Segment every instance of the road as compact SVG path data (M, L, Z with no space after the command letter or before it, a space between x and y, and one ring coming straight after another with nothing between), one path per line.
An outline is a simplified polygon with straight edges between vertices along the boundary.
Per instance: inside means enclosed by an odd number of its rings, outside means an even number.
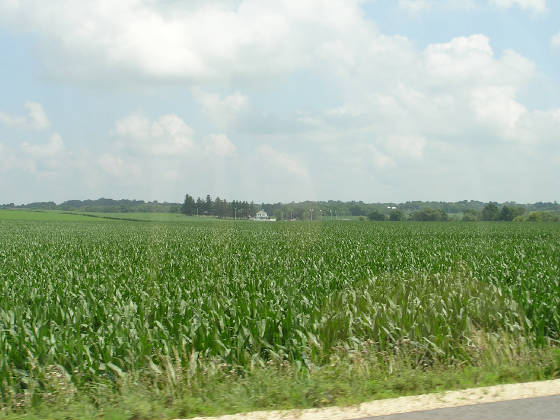
M480 404L431 410L381 416L370 417L359 419L362 420L424 420L428 419L441 420L518 420L560 420L560 395L543 397L522 399L508 401Z

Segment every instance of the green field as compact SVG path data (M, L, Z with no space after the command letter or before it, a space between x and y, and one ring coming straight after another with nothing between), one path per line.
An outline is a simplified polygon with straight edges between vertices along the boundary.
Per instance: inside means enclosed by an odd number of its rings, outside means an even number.
M79 212L73 212L54 210L0 210L0 220L17 220L40 221L96 221L111 220L161 222L195 222L202 221L206 222L213 221L220 221L219 219L208 217L197 217L174 213L133 213Z
M19 210L0 210L0 221L39 221L43 222L78 221L90 221L94 219L83 215L77 214L66 213L58 211L41 211Z
M163 222L211 222L213 221L218 222L222 220L213 217L198 216L188 216L178 213L146 213L148 212L138 213L133 212L127 213L98 213L88 212L86 213L76 213L93 217L114 219L118 219L140 221Z
M74 215L12 211L0 213L0 389L4 416L30 415L50 402L69 407L79 403L90 408L87 416L107 416L104 404L120 406L117 417L184 416L256 408L321 405L463 385L459 377L472 375L467 384L559 376L560 309L560 228L558 224L464 223L398 223L346 222L310 223L193 222L175 223L121 222ZM122 408L115 400L128 393L154 397L148 408L144 396ZM50 222L37 224L29 214ZM223 397L226 388L237 400ZM496 376L476 376L487 370Z

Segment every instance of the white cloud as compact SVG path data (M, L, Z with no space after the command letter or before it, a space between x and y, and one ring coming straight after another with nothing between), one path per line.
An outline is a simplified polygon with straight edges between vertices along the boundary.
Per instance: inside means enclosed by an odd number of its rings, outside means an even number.
M501 134L508 137L515 137L517 123L522 116L527 112L526 108L515 100L512 88L504 87L485 87L474 90L472 94L472 104L476 117L480 122L487 123L499 129Z
M229 139L225 134L213 134L208 137L207 143L204 149L209 154L213 156L222 157L230 156L235 154L237 149L236 147Z
M237 91L230 95L223 97L215 93L206 92L198 88L193 90L193 94L195 98L202 106L205 113L210 120L219 127L225 128L232 124L239 116L248 110L249 106L249 98Z
M33 102L26 102L25 106L28 112L29 120L32 127L39 130L48 128L50 125L50 123L43 108L41 104Z
M551 45L556 48L560 48L560 32L559 32L551 38Z
M427 143L426 139L423 137L412 135L393 135L388 140L388 144L387 146L394 156L399 157L408 157L416 159L420 159L422 157L424 149Z
M265 161L265 164L271 165L275 167L275 169L280 170L279 177L286 173L293 176L304 178L309 178L309 173L306 167L295 158L286 153L278 151L268 145L260 145L257 150L257 156Z
M432 9L463 10L473 9L477 7L477 0L398 0L399 7L409 12L415 13ZM547 11L546 0L485 0L491 5L502 8L510 8L516 6L520 7L521 9L531 11L535 13L541 13Z
M411 12L416 12L427 9L431 8L435 2L432 0L398 0L398 6Z
M547 10L546 0L490 0L490 3L496 6L504 8L509 8L517 6L525 10L529 10L536 13L541 13Z
M26 141L19 143L18 147L0 144L0 154L2 157L0 160L0 172L13 171L18 173L17 178L22 174L31 175L42 181L53 175L62 175L68 167L73 165L72 152L66 149L62 137L57 133L53 133L46 142L30 142Z
M522 142L535 146L542 145L545 147L550 148L556 145L560 144L560 108L545 111L537 110L527 112L518 120L518 135Z
M120 180L132 177L138 179L142 174L141 168L135 162L127 161L121 157L110 153L103 153L97 160L101 168L109 174Z
M406 0L398 0L399 7L410 12L414 13L434 8L457 9L471 9L475 7L475 0Z
M27 142L23 142L21 146L22 151L27 155L36 158L51 158L55 157L64 151L64 143L61 136L57 133L54 133L46 144L31 144Z
M120 148L128 149L134 153L145 154L156 156L178 157L188 155L194 150L193 131L181 118L174 114L164 115L152 121L140 114L132 114L116 122L114 132L118 138L118 144Z
M50 123L41 104L39 103L29 101L24 104L27 111L27 116L14 116L0 111L0 123L10 127L14 127L38 130L43 130L49 127Z
M284 0L265 2L258 0L244 0L232 2L158 2L138 0L123 0L116 3L110 0L82 3L66 0L51 0L48 5L38 0L0 3L0 11L6 20L18 29L29 30L39 34L39 39L49 47L49 53L42 58L57 76L63 75L91 81L108 80L136 80L200 82L244 79L253 83L256 79L274 76L309 66L313 61L314 50L324 41L341 39L358 25L364 26L358 0L311 0L303 2Z
M157 2L149 0L98 1L85 4L63 0L27 1L0 2L0 18L36 34L42 59L54 74L91 83L181 83L200 106L216 134L197 134L179 115L172 113L154 118L132 113L114 124L111 145L89 158L110 190L115 180L139 184L137 197L143 196L141 186L181 185L186 178L215 192L235 191L246 177L246 198L256 197L265 189L273 199L277 191L284 191L278 199L291 199L295 188L287 187L284 177L325 178L323 198L345 193L360 197L363 191L390 191L392 182L403 199L430 198L413 194L455 194L455 186L435 188L438 182L458 180L458 173L469 173L471 180L508 167L500 162L503 155L520 166L528 148L535 154L534 162L550 160L560 143L558 109L536 111L522 101L522 94L537 72L534 63L512 50L496 51L488 37L480 33L459 37L418 49L417 40L382 34L364 14L359 1L281 1L239 0L215 2ZM411 11L472 7L474 2L427 0L400 0L399 5ZM49 121L28 107L29 116L0 115L0 121L11 126L42 127ZM51 141L43 145L31 144L9 151L22 161L33 161L58 145ZM523 8L536 13L546 9L546 2L494 0L494 6ZM528 162L526 174L551 167ZM309 180L304 193L299 196L308 199L316 186ZM341 181L350 175L353 181L351 187ZM242 140L239 148L231 141Z
M395 161L389 156L381 151L376 147L372 145L368 145L367 148L369 152L370 158L374 166L379 169L383 169L390 168L395 166Z

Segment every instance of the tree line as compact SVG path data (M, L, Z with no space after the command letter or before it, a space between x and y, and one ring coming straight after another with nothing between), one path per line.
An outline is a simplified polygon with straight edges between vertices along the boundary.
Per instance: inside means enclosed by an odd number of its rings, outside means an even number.
M498 205L498 203L491 202L484 205L480 211L470 208L465 210L460 218L456 215L450 215L441 209L426 207L412 212L408 214L400 209L393 209L388 213L375 210L368 214L368 219L374 221L437 221L460 220L469 222L478 221L560 221L560 213L552 211L528 211L527 207L523 205L508 204Z
M555 221L560 218L560 204L556 202L541 202L522 204L511 202L500 203L465 200L453 202L433 201L409 201L402 203L366 203L362 201L343 201L339 200L265 203L257 204L243 200L230 201L218 197L214 199L208 194L203 198L195 198L187 193L183 203L176 203L136 200L118 200L103 198L95 200L69 200L60 204L50 201L16 205L12 203L0 205L0 209L56 210L88 212L160 212L183 213L189 215L204 215L225 218L244 218L253 217L258 210L263 209L271 217L281 220L332 220L361 217L365 219L395 221L405 220L420 221L438 221L455 220L474 221L478 220Z
M184 201L180 209L181 213L186 215L213 216L221 218L246 218L253 217L258 210L253 202L242 201L234 200L230 202L217 196L213 201L209 193L204 200L199 197L195 200L193 196L186 194Z

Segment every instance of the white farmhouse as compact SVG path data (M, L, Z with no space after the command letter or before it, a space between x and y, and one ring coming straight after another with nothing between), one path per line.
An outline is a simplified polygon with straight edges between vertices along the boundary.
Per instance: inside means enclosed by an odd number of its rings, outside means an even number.
M255 220L260 220L264 221L265 220L269 220L268 214L263 210L261 208L261 210L257 212L255 216Z

